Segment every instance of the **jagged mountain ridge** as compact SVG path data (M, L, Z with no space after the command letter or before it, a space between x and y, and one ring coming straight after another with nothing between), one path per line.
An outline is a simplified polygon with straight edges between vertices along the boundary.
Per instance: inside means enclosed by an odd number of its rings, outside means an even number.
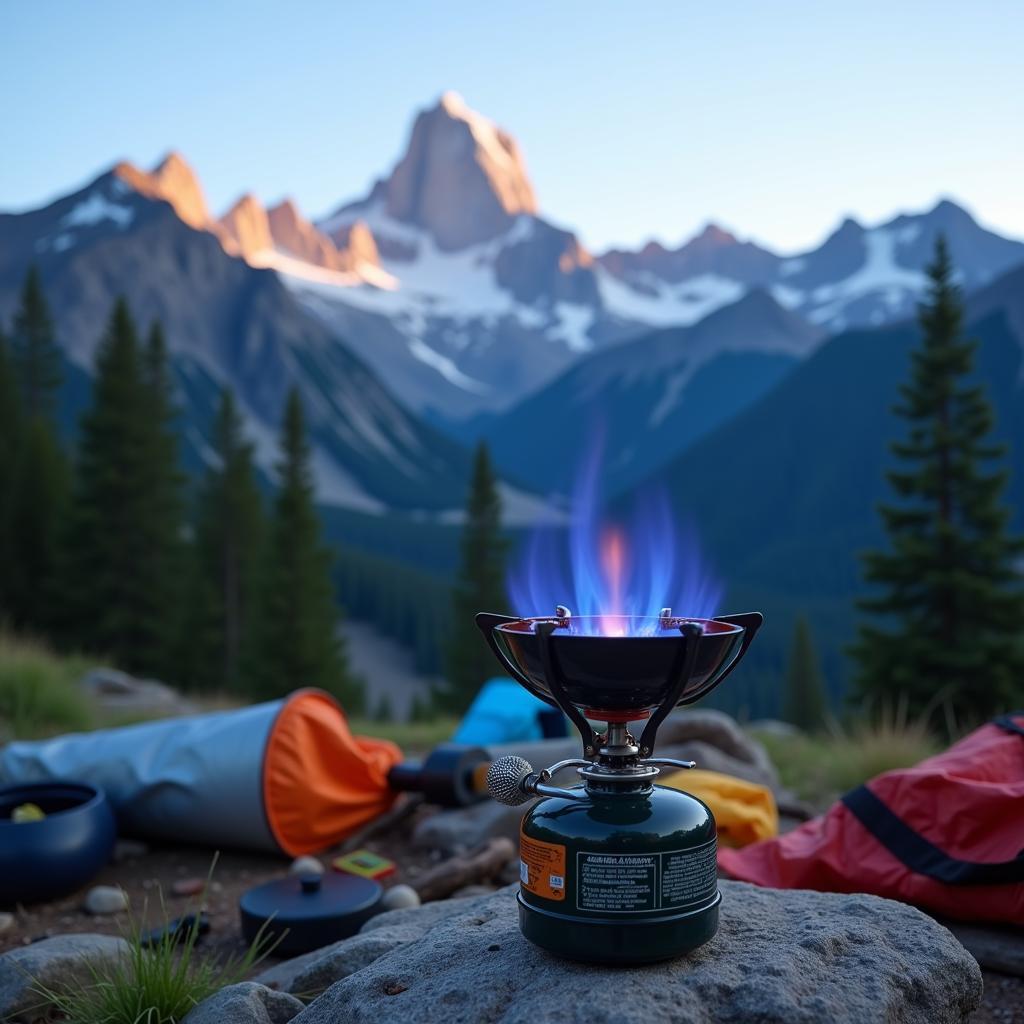
M903 215L874 228L847 220L816 249L786 258L712 225L675 250L652 241L638 251L614 250L594 256L575 234L542 218L518 147L494 143L509 136L448 93L435 106L417 115L407 148L390 175L379 179L364 198L341 206L318 226L332 237L360 219L371 227L392 286L385 289L332 287L332 283L289 274L287 281L310 311L353 336L364 358L392 375L396 392L411 406L450 421L508 409L592 352L656 328L691 325L755 287L767 289L779 303L827 332L900 320L911 312L924 284L923 268L939 231L946 233L967 288L975 289L1024 259L1024 245L980 228L967 212L948 200L921 214Z
M663 329L693 326L758 287L822 334L853 323L887 322L907 314L922 285L922 272L937 230L946 232L967 287L974 288L1024 257L1024 245L980 228L963 209L948 201L921 215L904 215L873 229L848 220L818 248L801 256L784 258L711 225L675 251L653 242L635 253L620 250L594 256L572 232L542 218L521 151L513 138L450 93L416 118L408 146L391 174L380 179L363 199L344 205L317 224L307 220L290 200L268 209L247 194L218 220L210 214L198 179L180 155L172 153L150 173L122 163L112 172L119 186L151 202L168 202L182 225L212 236L223 252L257 268L269 268L290 296L271 303L302 319L299 335L317 321L316 337L340 338L408 408L446 424L509 410L602 350ZM134 232L119 196L99 190L68 221L7 220L3 230L20 236L19 259L56 257L91 244L91 230L108 231L102 246L115 245L116 228ZM709 327L700 332L703 349L689 363L744 351ZM178 279L171 273L163 298L161 280L140 282L152 307L168 307ZM198 309L178 313L188 337L209 335ZM63 313L70 322L80 315L73 309Z
M444 511L461 507L469 468L467 451L411 416L347 347L301 309L275 273L254 268L228 254L208 225L200 231L181 220L177 205L159 195L136 171L120 164L79 191L30 213L0 215L0 318L10 318L27 264L38 263L54 314L58 339L72 364L88 372L115 298L125 294L143 329L153 317L163 321L175 370L182 382L183 426L188 444L200 461L209 458L205 435L220 386L233 387L262 468L270 474L277 459L276 436L287 389L298 386L307 410L319 496L323 502L374 514L397 508Z

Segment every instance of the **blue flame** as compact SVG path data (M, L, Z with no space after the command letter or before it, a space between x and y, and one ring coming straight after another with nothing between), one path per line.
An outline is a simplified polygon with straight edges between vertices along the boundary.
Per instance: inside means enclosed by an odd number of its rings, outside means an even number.
M553 615L558 604L567 605L576 616L597 616L600 632L609 636L623 632L623 616L657 616L663 607L672 607L674 616L708 618L717 613L723 590L700 557L696 532L675 522L665 490L653 489L637 495L628 528L603 521L599 492L602 446L597 442L584 461L574 489L571 525L567 532L545 527L534 531L523 546L509 579L509 593L515 613L524 617ZM653 622L629 626L633 632L654 628Z

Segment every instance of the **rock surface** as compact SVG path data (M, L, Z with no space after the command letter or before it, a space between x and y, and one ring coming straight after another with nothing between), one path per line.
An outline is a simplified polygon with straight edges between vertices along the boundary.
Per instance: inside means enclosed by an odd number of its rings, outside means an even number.
M91 969L112 961L127 952L128 945L120 938L94 934L72 934L54 937L12 950L0 956L0 1020L8 1024L27 1024L45 1015L39 1010L47 1003L40 990L55 990L91 979Z
M396 927L422 933L337 982L295 1019L297 1024L318 1024L399 1020L406 1024L465 1021L510 1024L704 1024L726 1021L766 1024L869 1024L874 1021L928 1024L964 1022L980 1002L982 985L979 967L948 931L912 907L870 896L759 889L739 883L723 882L722 924L716 939L687 957L641 968L611 969L561 961L530 945L519 933L513 886L480 900L461 901L458 913L437 914L423 930L415 924L415 916L431 909L405 911L400 925L378 918L376 927L346 942L355 944ZM343 959L345 942L334 953Z
M282 962L258 975L254 980L268 987L308 998L322 992L337 981L347 977L400 946L420 939L440 921L469 912L481 904L479 900L444 900L413 908L401 909L375 916L363 926L360 934L315 951Z
M303 1004L295 997L283 992L279 992L253 982L244 982L226 987L193 1008L185 1017L182 1024L286 1024L303 1010Z

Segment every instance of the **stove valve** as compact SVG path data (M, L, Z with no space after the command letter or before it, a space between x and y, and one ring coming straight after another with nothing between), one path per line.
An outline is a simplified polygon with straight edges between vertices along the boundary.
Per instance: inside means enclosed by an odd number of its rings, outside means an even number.
M493 799L500 803L515 807L529 800L536 794L525 786L532 775L536 777L531 764L523 758L516 756L505 756L493 761L487 770L486 781L487 789Z

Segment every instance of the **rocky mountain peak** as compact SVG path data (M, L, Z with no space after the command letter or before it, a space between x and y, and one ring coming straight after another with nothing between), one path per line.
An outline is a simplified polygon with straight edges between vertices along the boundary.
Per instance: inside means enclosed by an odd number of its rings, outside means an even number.
M415 121L407 150L381 189L389 216L427 230L442 250L455 250L490 239L506 231L519 213L536 214L537 203L519 147L513 138L491 121L469 108L457 93L445 93L433 108L420 112Z
M113 172L143 196L168 201L182 221L195 229L208 229L211 225L211 219L200 182L193 169L177 151L170 151L149 173L126 162L118 163Z
M355 269L362 263L380 266L380 256L375 238L370 228L365 221L357 220L339 231L336 240L339 254L346 258L349 264L349 269Z
M249 192L240 197L220 220L219 225L223 233L222 239L227 249L249 261L255 254L273 248L274 244L266 210L256 197Z
M291 199L286 199L268 211L267 218L273 243L276 248L300 260L332 270L349 272L357 270L361 264L379 265L379 256L373 235L366 223L358 220L338 233L337 242L326 236L304 217Z

